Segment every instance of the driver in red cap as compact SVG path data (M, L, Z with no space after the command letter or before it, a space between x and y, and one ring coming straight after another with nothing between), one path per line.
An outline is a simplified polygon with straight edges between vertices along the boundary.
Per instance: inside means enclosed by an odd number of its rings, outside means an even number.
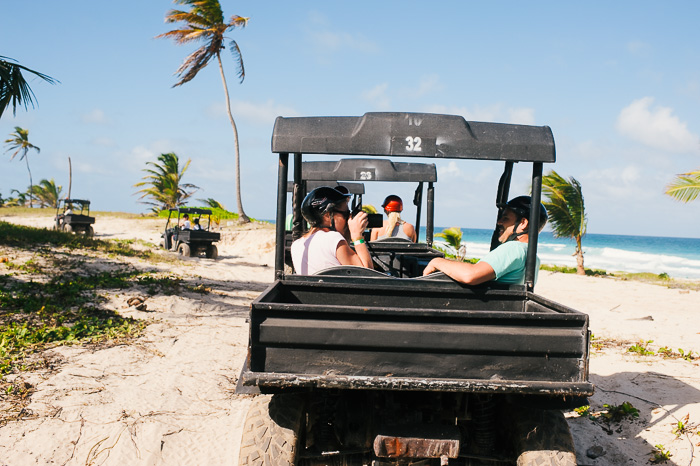
M415 227L411 224L402 220L400 214L403 210L403 203L400 197L396 195L390 195L385 198L382 206L388 219L384 220L382 228L372 228L370 240L374 240L392 237L401 238L415 242L417 238Z
M511 284L524 284L527 252L529 236L529 219L531 207L531 196L519 196L504 204L497 206L502 210L497 221L500 245L490 252L475 264L450 260L443 258L436 258L430 261L424 270L422 275L427 275L434 272L441 271L458 282L470 285L475 285L492 280L502 283ZM543 228L547 220L547 213L545 207L540 203L539 210L539 230ZM538 257L536 266L535 281L540 262Z

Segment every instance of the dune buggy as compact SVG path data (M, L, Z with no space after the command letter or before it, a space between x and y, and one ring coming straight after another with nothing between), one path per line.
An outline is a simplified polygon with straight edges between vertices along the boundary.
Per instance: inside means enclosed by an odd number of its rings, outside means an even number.
M302 184L302 154L313 154L494 160L505 164L495 195L496 204L507 202L514 163L532 164L532 202L540 202L543 164L555 162L554 140L550 128L466 121L461 116L411 113L368 113L360 117L278 117L273 131L271 151L279 156L275 282L251 304L248 356L239 379L238 392L258 393L247 415L241 446L239 465L370 465L374 466L497 465L576 465L573 442L561 409L585 405L594 388L588 380L589 342L588 316L534 293L539 217L533 208L524 285L504 285L492 282L473 287L462 285L440 274L414 278L396 278L375 270L344 266L305 276L284 273L284 234L289 156L293 154L295 185Z
M57 206L54 229L62 231L79 233L89 237L94 236L94 230L92 225L95 223L95 217L90 216L90 201L78 199L59 199Z
M164 232L161 236L163 239L161 244L166 251L175 251L180 255L186 257L204 255L208 258L217 259L218 251L216 244L220 239L220 233L211 231L211 217L212 213L211 209L195 208L170 208ZM188 218L189 227L184 227L186 214ZM206 226L201 224L206 220Z

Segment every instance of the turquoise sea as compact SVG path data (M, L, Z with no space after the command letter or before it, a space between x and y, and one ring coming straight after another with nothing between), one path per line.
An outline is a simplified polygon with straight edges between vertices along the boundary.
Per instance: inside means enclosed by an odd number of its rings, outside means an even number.
M648 272L658 274L665 273L674 278L691 279L700 279L700 238L685 238L592 234L586 234L582 242L584 253L584 264L586 268L601 269L611 272L619 271L634 272ZM538 255L543 264L560 265L575 267L576 261L572 255L575 250L575 243L571 240L555 238L550 231L541 233L538 248ZM467 257L481 257L489 251L492 230L480 229L462 229L463 234L462 241L467 246ZM421 227L421 241L425 240L425 227ZM435 227L435 233L442 231L444 227Z

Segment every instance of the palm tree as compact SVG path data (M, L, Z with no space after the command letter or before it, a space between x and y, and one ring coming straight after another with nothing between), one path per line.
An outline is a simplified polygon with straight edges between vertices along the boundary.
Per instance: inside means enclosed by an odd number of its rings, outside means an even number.
M136 192L142 193L140 199L150 199L143 202L153 206L153 211L157 212L163 209L175 208L184 204L184 201L194 194L198 187L192 184L183 184L182 179L192 160L188 159L184 166L180 169L178 156L174 153L163 153L158 158L159 163L147 161L146 165L154 167L141 170L147 173L142 182L136 183L134 187L148 186Z
M677 175L675 179L666 186L665 194L666 194L681 202L690 202L695 200L700 194L700 169L686 173Z
M23 70L36 76L52 84L59 81L46 75L30 69L18 64L11 58L0 56L0 118L7 107L11 105L13 109L13 114L16 114L16 108L18 104L26 109L28 104L34 105L33 99L36 97L22 74Z
M21 207L26 206L27 200L27 193L23 193L15 189L12 189L10 194L16 197L11 197L4 200L5 202L5 206L10 207Z
M455 251L455 256L458 260L463 261L466 256L466 246L461 244L462 237L463 233L460 227L451 227L445 229L441 232L434 235L435 237L439 237L445 239L446 243Z
M28 140L28 130L20 127L15 127L15 132L10 135L11 137L4 141L8 146L7 152L14 150L14 152L11 156L10 160L13 160L21 152L20 160L25 159L29 175L30 181L29 194L30 208L33 207L31 194L33 189L32 177L28 159L28 153L30 149L35 149L39 154L40 148L31 144Z
M555 237L568 238L574 239L576 243L576 249L573 255L576 256L577 266L577 274L585 276L584 261L582 246L582 238L586 234L587 222L582 191L580 183L573 177L566 180L552 169L542 180L542 188L545 199L543 203L547 209L549 219Z
M246 223L250 221L243 209L241 197L240 180L240 157L237 127L232 114L228 89L221 58L221 52L225 47L224 43L226 39L224 34L228 31L246 26L249 18L235 15L226 24L219 0L173 0L176 4L189 6L191 11L172 10L167 13L166 22L170 23L183 22L185 27L160 34L156 38L171 38L180 45L192 42L200 42L204 44L188 56L175 73L181 78L173 87L179 86L192 80L214 57L217 59L224 89L227 111L234 135L236 174L237 204L240 223ZM245 75L241 52L235 40L230 40L229 46L238 68L238 77L242 83Z
M211 208L215 208L219 209L226 210L224 206L219 202L212 198L209 198L205 199L198 199L198 201L202 203L202 204Z
M32 191L32 196L37 199L41 207L48 207L57 208L59 199L61 198L62 186L57 186L53 178L50 180L42 179L38 185L33 186Z

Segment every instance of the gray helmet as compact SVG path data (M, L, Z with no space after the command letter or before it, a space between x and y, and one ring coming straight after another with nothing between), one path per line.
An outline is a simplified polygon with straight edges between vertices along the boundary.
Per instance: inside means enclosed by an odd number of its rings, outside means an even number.
M518 196L504 204L500 203L496 205L499 209L503 209L507 208L513 211L520 219L524 218L529 220L532 200L530 196ZM539 229L541 230L547 222L548 216L545 206L540 203L539 210Z
M312 227L322 224L324 214L332 210L335 206L339 205L352 195L345 194L331 187L325 186L321 186L310 191L302 202L301 211L303 216Z

